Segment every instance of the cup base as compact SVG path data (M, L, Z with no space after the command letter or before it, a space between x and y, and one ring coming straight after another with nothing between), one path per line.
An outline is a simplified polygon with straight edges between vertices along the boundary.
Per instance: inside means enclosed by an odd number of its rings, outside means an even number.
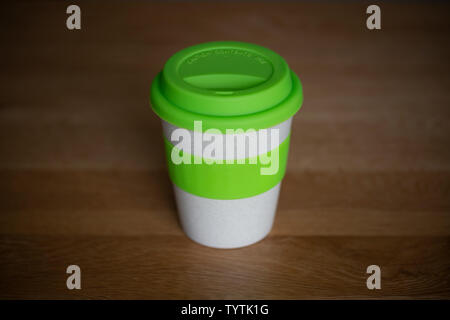
M227 249L243 247L253 244L263 239L270 231L272 227L275 215L281 183L265 192L255 196L246 198L229 200L210 199L191 194L181 189L174 185L174 189L180 222L184 231L189 238L198 243L210 247Z

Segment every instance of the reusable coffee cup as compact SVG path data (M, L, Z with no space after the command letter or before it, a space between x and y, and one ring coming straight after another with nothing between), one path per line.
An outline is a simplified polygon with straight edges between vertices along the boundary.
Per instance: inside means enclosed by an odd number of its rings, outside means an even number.
M282 180L285 174L289 145L292 117L300 109L303 99L301 83L282 57L268 49L254 44L237 42L209 42L189 47L174 54L166 63L163 69L155 78L152 84L150 100L153 110L162 120L163 132L169 175L173 184L180 222L185 234L194 241L209 247L222 248L235 248L250 245L262 239L270 232L274 219Z

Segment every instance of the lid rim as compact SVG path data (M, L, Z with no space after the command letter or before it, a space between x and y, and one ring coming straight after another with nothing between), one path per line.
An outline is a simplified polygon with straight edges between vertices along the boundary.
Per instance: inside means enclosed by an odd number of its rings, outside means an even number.
M257 130L272 127L292 117L301 108L303 100L303 92L301 82L295 73L291 69L290 73L291 83L291 90L284 100L271 108L258 112L244 115L226 116L219 116L196 113L182 108L167 99L162 93L160 88L161 82L162 72L158 73L152 82L150 99L152 110L162 119L176 126L192 130L194 129L194 121L203 121L202 127L203 131L212 128L218 129L223 131L227 129L247 129L252 128Z

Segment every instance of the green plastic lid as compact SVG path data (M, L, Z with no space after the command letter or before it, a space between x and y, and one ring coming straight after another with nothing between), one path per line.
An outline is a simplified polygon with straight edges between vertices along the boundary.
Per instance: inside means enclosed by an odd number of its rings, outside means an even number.
M209 42L186 48L173 55L166 63L162 72L157 75L152 84L151 93L151 101L153 109L162 119L177 126L193 130L195 121L203 121L202 129L216 128L221 130L241 128L246 129L251 128L258 129L271 127L286 120L295 114L299 109L303 100L302 88L298 77L291 71L283 58L271 50L254 44L238 42Z

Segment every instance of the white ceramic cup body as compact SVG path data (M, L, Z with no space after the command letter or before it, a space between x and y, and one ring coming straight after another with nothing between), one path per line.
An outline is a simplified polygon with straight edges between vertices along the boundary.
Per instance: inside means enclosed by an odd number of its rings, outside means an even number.
M266 191L257 195L245 198L224 200L207 198L192 194L173 184L179 219L184 231L189 238L196 242L206 246L217 248L237 248L250 245L263 239L271 230L275 216L281 184L281 181L277 185ZM258 155L278 147L290 134L292 117L274 127L266 129L268 133L265 138L268 146L267 150L259 149L255 151L247 145L241 153L236 149L234 153L224 152L221 158L226 159L235 158L237 154L244 154L248 157ZM205 145L197 149L193 147L193 131L188 130L192 137L190 145L184 144L180 146L179 141L174 139L173 132L179 128L165 121L162 121L164 137L174 145L178 145L183 151L198 156L202 156L201 151ZM270 132L275 128L278 132L278 139L271 139Z

